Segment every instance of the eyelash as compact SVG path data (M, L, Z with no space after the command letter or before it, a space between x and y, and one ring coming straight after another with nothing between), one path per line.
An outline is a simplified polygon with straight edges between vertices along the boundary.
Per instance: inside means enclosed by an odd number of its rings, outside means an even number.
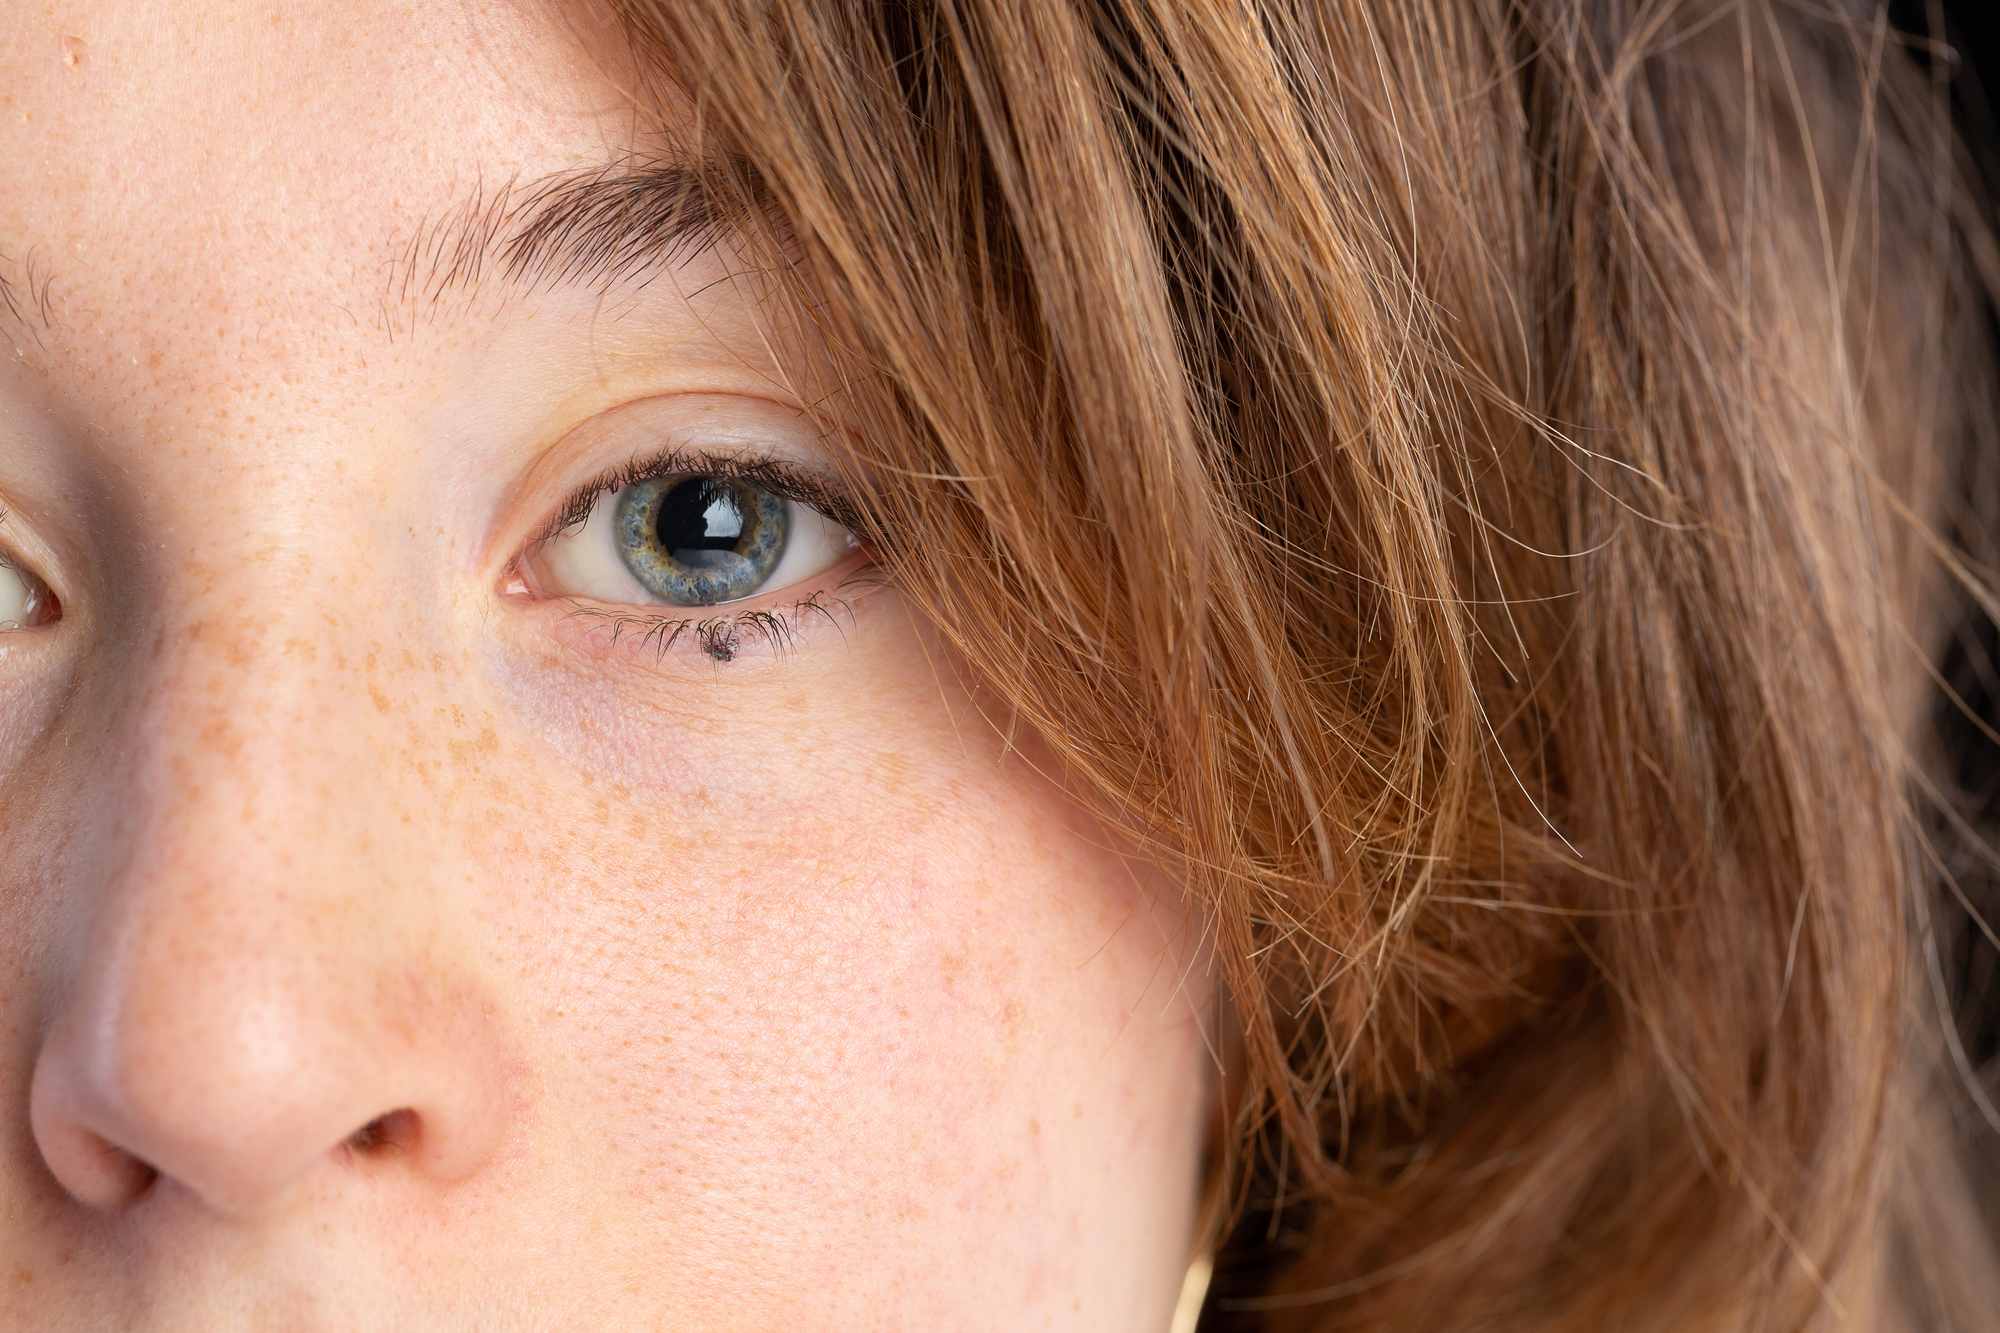
M861 524L861 510L846 496L816 477L766 457L753 455L719 459L677 446L606 471L573 491L532 542L541 544L583 526L602 495L667 476L694 475L748 482L781 497L806 506L853 532ZM636 633L642 646L650 644L661 658L689 637L700 652L718 664L732 662L754 639L781 653L794 641L808 617L817 616L838 627L835 610L846 610L849 603L820 589L779 610L753 610L701 617L574 606L568 619L595 621L610 628L610 648ZM872 561L843 580L839 590L882 585Z
M697 650L717 663L730 663L754 642L761 642L781 654L790 647L809 617L816 616L839 628L836 612L848 610L848 602L821 589L807 595L788 607L772 610L752 610L701 619L576 607L568 618L593 621L610 628L609 648L636 634L642 647L650 645L659 659L689 638ZM881 578L863 569L842 582L840 592L855 587L881 586Z
M592 479L571 493L557 513L533 540L543 543L583 525L600 495L672 475L703 476L750 483L779 496L811 508L853 532L860 525L861 513L855 503L821 479L770 458L752 455L721 459L676 446L645 458L635 459Z

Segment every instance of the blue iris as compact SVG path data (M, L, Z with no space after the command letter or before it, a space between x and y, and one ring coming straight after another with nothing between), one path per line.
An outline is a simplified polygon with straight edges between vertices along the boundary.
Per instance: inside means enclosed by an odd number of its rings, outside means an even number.
M712 605L748 597L767 581L783 555L790 529L790 502L745 482L699 475L675 475L630 485L621 492L615 505L614 538L626 566L645 588L671 604L691 606Z

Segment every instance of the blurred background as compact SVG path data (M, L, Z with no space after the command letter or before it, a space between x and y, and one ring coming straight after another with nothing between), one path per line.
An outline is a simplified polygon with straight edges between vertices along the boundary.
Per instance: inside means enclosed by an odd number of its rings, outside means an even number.
M1949 49L1945 57L1955 107L1963 129L1990 156L2000 154L2000 128L1992 113L1991 95L2000 89L2000 0L1892 0L1890 16L1898 28L1914 36L1940 38Z
M1982 616L1969 615L1940 667L1969 706L1964 711L1940 701L1937 733L1956 779L1958 808L1986 846L1937 824L1933 841L1962 895L1956 905L1947 898L1935 922L1940 966L1953 995L1962 1057L1957 1083L1944 1091L1959 1133L1979 1171L1989 1224L2000 1234L2000 1078L2000 851L2000 747L1989 738L2000 730L2000 629ZM1992 199L2000 200L2000 122L1993 110L2000 91L2000 0L1898 0L1889 7L1892 23L1910 37L1913 50L1949 88L1952 111ZM1991 487L2000 475L2000 459L1973 461L1967 482L1975 488ZM1967 543L1991 564L2000 533ZM2000 334L2000 317L1988 301L1989 322ZM1999 210L1989 209L1988 219L2000 224Z

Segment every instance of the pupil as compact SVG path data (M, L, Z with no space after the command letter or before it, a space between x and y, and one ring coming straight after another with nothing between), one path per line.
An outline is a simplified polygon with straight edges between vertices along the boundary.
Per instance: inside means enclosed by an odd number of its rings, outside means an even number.
M707 606L732 601L757 591L781 560L790 530L789 502L750 483L710 476L681 474L623 488L616 503L615 536L626 566L647 589L675 606Z
M690 478L670 490L659 506L656 530L660 547L677 555L683 552L734 551L742 537L743 523L740 509L731 489L708 478Z

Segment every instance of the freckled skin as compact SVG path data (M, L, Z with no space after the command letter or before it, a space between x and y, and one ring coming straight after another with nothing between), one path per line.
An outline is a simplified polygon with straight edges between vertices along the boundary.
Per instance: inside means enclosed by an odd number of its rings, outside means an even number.
M722 420L783 384L752 305L715 254L607 303L596 292L464 293L430 306L383 290L403 246L475 185L604 164L633 139L608 46L533 9L263 3L22 9L0 28L0 270L28 317L0 325L0 544L57 590L62 620L0 641L0 1329L1162 1330L1191 1244L1210 1070L1197 1020L1209 996L1175 893L1075 808L1027 750L1004 748L962 673L885 586L840 584L784 652L749 633L720 661L693 635L667 648L503 589L516 556L572 488L644 443L578 428L632 400L685 396Z

